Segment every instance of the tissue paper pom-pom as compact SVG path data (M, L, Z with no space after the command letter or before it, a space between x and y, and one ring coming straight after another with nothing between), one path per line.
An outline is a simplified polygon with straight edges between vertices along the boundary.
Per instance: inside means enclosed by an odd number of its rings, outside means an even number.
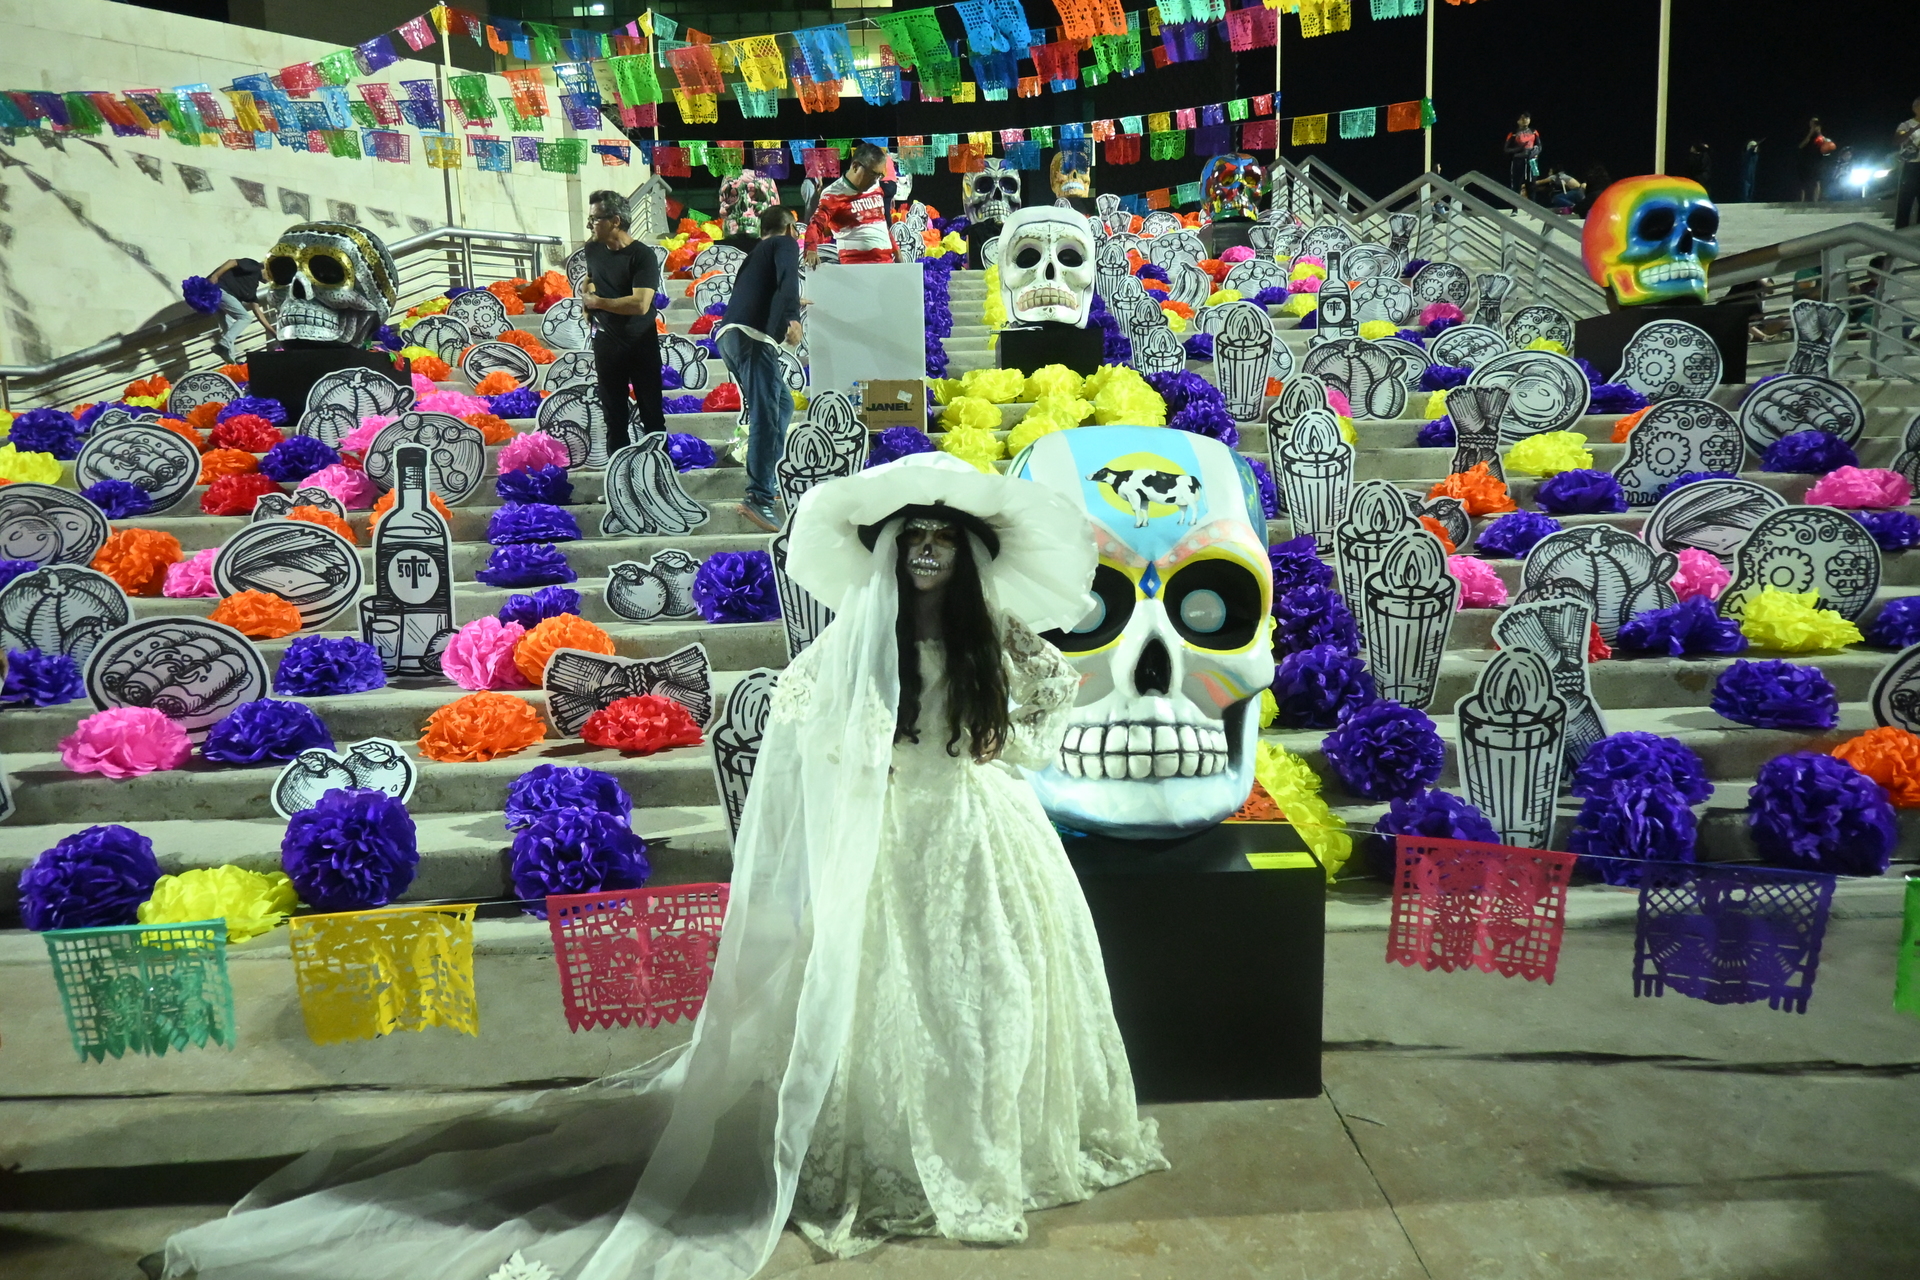
M1403 798L1438 781L1444 765L1445 748L1432 720L1423 713L1389 700L1381 700L1350 709L1322 743L1322 750L1350 792L1367 800Z
M1765 588L1746 601L1740 617L1741 630L1753 645L1759 648L1784 652L1806 652L1838 649L1847 644L1860 643L1863 638L1858 628L1835 611L1817 608L1818 592L1788 593L1772 588Z
M1317 556L1314 539L1310 536L1304 536L1270 546L1269 555L1273 586L1273 597L1276 613L1282 599L1296 588L1310 586L1332 588L1335 584L1335 576L1331 567Z
M522 677L530 686L540 687L548 660L559 649L573 649L607 655L615 653L613 640L602 628L573 614L562 614L542 620L524 635L514 649L514 662Z
M1415 445L1424 448L1452 447L1457 443L1455 429L1449 416L1443 415L1438 418L1429 420L1424 423L1417 435Z
M1269 286L1260 290L1253 299L1255 303L1263 308L1267 308L1284 303L1289 295L1288 290L1282 286Z
M158 596L165 582L167 568L183 558L180 543L174 535L149 529L127 528L112 531L92 560L90 567L110 577L130 596Z
M52 453L18 450L12 442L0 446L0 482L28 482L58 484L64 472L59 461Z
M1075 424L1070 421L1064 421L1053 413L1031 411L1009 431L1006 441L1006 447L1010 454L1016 455L1042 437L1069 429Z
M439 762L464 762L485 761L516 753L545 739L547 730L536 709L525 700L505 693L484 691L469 694L432 712L418 744L422 755Z
M281 846L282 864L301 900L322 912L357 911L386 905L412 885L418 865L417 835L414 822L402 801L380 790L345 788L327 791L313 807L297 813L290 818Z
M437 355L425 348L409 347L403 349L400 354L410 360L410 368L414 378L432 384L451 379L452 368Z
M1586 797L1598 794L1614 781L1673 786L1690 804L1704 802L1713 795L1713 787L1697 754L1677 740L1646 732L1626 731L1607 736L1590 747L1571 778L1570 789L1575 796Z
M1868 626L1865 635L1865 642L1878 647L1901 648L1920 642L1920 595L1897 597L1888 601Z
M1836 690L1819 669L1782 660L1737 660L1716 679L1710 706L1723 718L1765 729L1813 731L1831 729L1838 723L1839 702Z
M476 580L484 584L499 587L531 587L576 581L578 576L559 549L549 544L513 544L494 547L486 566L475 573Z
M198 484L209 485L222 478L252 474L259 471L259 460L253 453L243 450L223 448L214 448L202 455Z
M1575 469L1562 472L1544 481L1536 492L1536 501L1541 509L1556 514L1624 513L1628 509L1624 492L1615 477L1609 472L1587 469Z
M1630 413L1648 407L1649 402L1643 394L1624 384L1612 383L1602 383L1591 387L1588 413L1597 415Z
M1677 554L1678 564L1670 583L1680 601L1697 597L1715 601L1730 582L1732 576L1714 555L1696 548L1685 548Z
M1665 654L1671 657L1706 655L1729 655L1745 651L1749 644L1736 621L1719 615L1709 597L1695 594L1671 606L1643 611L1620 626L1616 642L1618 647Z
M1225 408L1224 395L1203 377L1186 369L1150 374L1144 380L1146 385L1163 400L1166 412L1171 416L1197 404Z
M260 472L275 481L285 483L298 482L341 460L334 449L315 437L301 435L288 438L271 446L259 463Z
M1083 376L1061 364L1051 364L1040 367L1026 377L1025 399L1036 400L1046 396L1058 396L1069 399L1081 397L1084 381Z
M1651 406L1623 416L1614 424L1610 439L1611 443L1625 443L1634 427L1651 411Z
M928 434L912 426L897 426L884 429L873 438L865 466L872 468L912 454L934 451L934 445Z
M715 465L715 454L710 444L699 437L683 433L672 433L668 439L668 453L678 473L710 468Z
M1197 402L1190 404L1172 416L1167 425L1171 428L1211 438L1231 448L1238 447L1240 435L1233 417L1223 406Z
M1920 518L1902 510L1860 512L1855 515L1882 551L1901 551L1920 545Z
M1667 482L1658 492L1658 498L1664 498L1676 490L1690 484L1704 480L1717 479L1737 479L1736 473L1724 471L1694 471L1684 473Z
M469 396L458 392L436 391L433 395L427 396L413 406L411 411L423 413L440 413L459 418L472 414L490 412L490 401L482 396Z
M943 410L940 421L943 429L968 428L990 431L996 430L1001 426L1002 414L997 405L977 396L963 395L951 401Z
M1417 520L1423 528L1435 536L1441 542L1445 555L1452 556L1456 553L1456 547L1445 527L1435 517L1427 515L1420 515Z
M1242 245L1228 248L1220 256L1220 262L1230 264L1249 260L1255 255L1250 247Z
M183 298L194 311L209 315L216 314L220 309L223 292L217 283L201 276L193 276L184 279L181 284Z
M505 472L496 477L496 495L506 502L539 503L562 505L569 503L573 495L569 474L564 467L548 465Z
M1646 861L1693 862L1696 842L1696 820L1684 797L1671 786L1616 780L1587 798L1576 818L1569 840L1570 851L1582 855L1581 867L1610 885L1635 886L1641 883Z
M251 638L279 638L296 633L302 628L302 618L298 608L282 598L267 592L247 590L226 597L209 613L209 620L230 626Z
M992 461L1005 456L1005 444L992 431L966 426L951 426L943 432L938 448L964 460L982 472L993 472Z
M1562 529L1561 523L1552 517L1533 512L1516 510L1500 516L1488 524L1478 535L1474 542L1474 550L1484 555L1496 557L1523 558L1536 542Z
M14 579L37 570L40 566L36 561L22 560L0 559L0 588L3 588Z
M156 771L179 768L190 756L190 746L184 731L163 713L150 707L127 707L102 710L77 722L73 733L59 742L63 766L72 772L99 773L114 779L128 779Z
M218 421L208 436L208 445L214 449L229 449L258 454L267 452L288 438L281 430L256 415L245 414Z
M523 900L640 887L650 874L645 842L617 817L589 808L562 808L541 813L515 835L512 846L511 877L514 894Z
M282 492L280 486L266 476L256 473L223 476L213 482L202 496L200 506L204 514L220 516L250 515L258 499L265 494ZM315 483L315 477L309 477L308 483ZM371 481L366 481L368 488L372 488Z
M584 724L581 733L582 739L591 745L643 755L674 747L699 745L704 741L700 729L684 706L668 698L651 695L619 698L605 708L592 714Z
M1093 400L1095 422L1100 425L1164 426L1167 421L1168 411L1166 403L1160 395L1142 383L1115 382L1101 389Z
M234 865L191 869L176 875L162 875L155 884L150 897L137 908L138 923L149 925L178 924L218 919L224 921L227 941L233 944L266 934L279 926L298 905L298 894L289 876L279 870L260 874Z
M1271 520L1279 517L1280 509L1278 486L1266 461L1250 456L1247 461L1254 474L1260 497L1262 512L1266 519Z
M668 397L663 400L663 412L667 414L686 414L702 412L702 400L700 396L688 395L677 397Z
M494 545L538 543L577 540L582 536L574 516L562 507L540 503L508 503L495 510L488 522L487 540Z
M490 412L477 412L460 416L462 421L481 430L484 445L501 445L511 440L516 435L510 424L503 418Z
M57 652L44 652L36 648L8 650L4 683L0 685L0 705L30 707L43 707L62 704L84 696L86 691L78 663L70 656Z
M475 394L482 397L501 395L518 389L520 385L518 380L504 370L494 370L483 377L475 386Z
M1147 263L1136 268L1134 275L1145 284L1151 282L1170 284L1170 276L1167 269L1157 264Z
M296 521L321 525L336 533L351 545L358 546L358 539L351 525L344 519L329 509L310 505L301 505L290 509L284 518Z
M1277 721L1286 728L1332 729L1339 721L1342 714L1351 707L1373 702L1377 696L1372 678L1360 658L1336 646L1316 646L1286 655L1280 662L1271 691L1275 700Z
M750 551L741 553L717 552L707 558L697 571L692 590L694 600L704 620L717 623L767 621L778 617L780 610L774 583L771 559L765 551Z
M1507 470L1535 476L1551 476L1570 471L1591 468L1594 460L1585 436L1571 431L1557 431L1535 434L1516 442L1509 450L1504 461Z
M1587 662L1591 664L1607 660L1613 657L1613 651L1602 636L1597 624L1590 621Z
M1424 417L1430 420L1446 415L1446 403L1449 392L1442 390L1428 394L1424 402L1422 410Z
M457 686L474 691L529 688L514 661L515 651L526 630L518 622L504 622L488 614L465 624L450 637L441 657L442 672Z
M76 456L81 443L82 429L73 416L54 408L37 408L21 413L13 419L7 437L18 452L48 453L57 459L70 460Z
M1393 337L1397 327L1393 322L1382 320L1363 321L1359 327L1359 336L1364 340L1371 341Z
M216 547L201 550L191 557L167 566L162 593L167 598L210 598L219 594L212 580L212 566L220 549Z
M283 425L289 418L283 405L277 399L242 396L225 404L216 416L216 422L224 422L240 415L250 415L260 418L273 425Z
M149 897L162 873L148 838L122 825L96 825L67 836L40 854L19 878L20 909L26 929L37 931L135 924L139 905Z
M1858 466L1858 458L1851 446L1834 434L1817 430L1790 433L1768 444L1761 455L1761 467L1763 471L1823 475L1844 466Z
M298 702L262 698L241 704L211 728L202 746L202 756L212 762L241 765L290 760L300 753L312 749L333 750L335 743L331 734L314 710Z
M1884 509L1905 507L1913 496L1910 484L1900 473L1888 469L1842 466L1824 475L1811 486L1804 499L1808 505L1824 505L1844 509Z
M1378 878L1392 881L1397 873L1395 835L1418 836L1498 844L1505 842L1476 806L1463 799L1437 789L1420 791L1393 800L1387 812L1375 821L1373 838L1366 840L1363 854L1369 871Z
M1471 366L1452 366L1433 364L1426 367L1421 373L1417 389L1421 391L1430 392L1453 389L1465 385L1472 372Z
M1883 875L1899 836L1894 811L1882 787L1846 761L1810 752L1796 752L1774 758L1762 766L1749 793L1748 821L1755 846L1765 862L1795 869L1845 875Z
M1461 499L1469 516L1478 516L1512 511L1516 509L1504 483L1490 474L1489 464L1477 463L1467 472L1453 474L1429 489L1428 498L1453 497Z
M530 827L542 815L569 809L580 809L602 813L624 826L629 824L632 807L631 798L611 773L580 766L541 764L520 775L509 785L504 810L506 828L516 831Z
M514 622L530 630L546 619L566 614L579 615L581 598L579 591L559 586L546 586L532 593L511 595L496 614L502 622Z
M1201 332L1185 338L1183 345L1186 358L1191 361L1207 362L1215 359L1213 334Z
M727 382L710 389L702 401L702 412L738 412L742 406L741 394L737 383Z
M1427 305L1418 313L1417 322L1422 327L1427 327L1440 320L1445 320L1457 323L1464 321L1464 314L1458 306L1447 302L1435 302Z
M539 410L541 398L538 392L529 388L510 390L502 394L494 395L486 398L488 412L501 419L525 419L534 417Z
M375 502L369 513L369 531L376 529L382 518L391 511L397 499L397 491L389 490ZM450 524L453 519L452 512L439 494L430 491L428 496L431 505L440 516Z
M514 470L551 466L565 468L569 465L568 451L561 442L544 432L534 431L519 435L500 450L496 471L502 475Z
M1301 284L1295 284L1280 309L1282 315L1304 318L1313 314L1317 308L1317 299L1313 291L1303 288Z
M1355 622L1345 602L1336 590L1325 586L1299 586L1275 597L1274 608L1273 650L1277 658L1325 644L1349 653L1358 653L1359 637Z
M134 518L151 513L153 504L150 496L144 489L128 481L110 478L96 481L80 491L80 496L93 503L110 520Z
M720 317L708 313L696 318L689 327L688 333L695 335L704 335L711 332Z
M310 475L302 483L302 487L317 487L329 493L347 510L364 510L370 507L379 495L378 486L361 471L350 468L342 464L335 464Z
M515 328L509 328L496 339L519 347L526 352L536 365L542 365L554 363L556 359L554 352L544 346L534 334L526 330ZM509 314L524 314L524 310L520 311L509 310Z
M1460 582L1461 588L1456 608L1496 608L1507 604L1508 591L1497 571L1485 561L1471 556L1452 555L1447 558L1447 568Z
M386 679L378 649L355 637L304 636L293 641L282 656L275 675L275 692L296 696L330 696L355 693L385 687Z
M1895 808L1920 808L1920 736L1896 727L1880 727L1862 734L1832 749L1829 754L1850 764L1882 787Z

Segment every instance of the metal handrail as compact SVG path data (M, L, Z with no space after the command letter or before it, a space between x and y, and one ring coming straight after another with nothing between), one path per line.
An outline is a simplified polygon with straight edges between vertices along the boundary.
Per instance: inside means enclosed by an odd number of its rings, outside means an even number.
M1745 286L1756 286L1747 297L1758 309L1757 323L1783 329L1793 302L1808 296L1845 307L1848 328L1835 349L1835 370L1860 362L1869 376L1920 382L1920 232L1903 233L1862 222L1847 224L1721 258L1710 267L1708 287L1724 299ZM1772 365L1765 347L1757 349L1748 367Z

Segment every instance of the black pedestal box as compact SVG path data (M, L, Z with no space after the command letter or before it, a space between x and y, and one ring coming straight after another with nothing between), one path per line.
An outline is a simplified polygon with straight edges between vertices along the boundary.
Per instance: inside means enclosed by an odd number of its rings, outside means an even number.
M1624 349L1637 330L1656 320L1680 320L1700 328L1712 338L1722 358L1722 384L1743 384L1746 380L1748 326L1753 310L1749 303L1717 305L1638 306L1575 321L1575 354L1593 364L1604 378L1611 378L1619 369Z
M982 248L986 242L1000 235L1002 224L997 221L970 223L967 232L967 267L971 270L984 270L988 264L982 260Z
M1252 219L1227 219L1214 221L1200 230L1200 234L1209 251L1207 256L1218 259L1227 249L1249 245L1251 229L1256 225Z
M1096 327L1079 328L1065 324L1045 322L1037 325L1000 330L996 347L1000 369L1016 368L1029 374L1048 364L1060 364L1084 376L1096 373L1102 362L1104 347L1103 332Z
M308 394L314 383L327 373L350 368L365 368L375 371L402 388L410 385L406 376L397 372L388 353L334 345L312 345L250 352L246 357L249 378L247 394L253 397L269 398L279 401L287 413L289 425L298 420L305 408Z

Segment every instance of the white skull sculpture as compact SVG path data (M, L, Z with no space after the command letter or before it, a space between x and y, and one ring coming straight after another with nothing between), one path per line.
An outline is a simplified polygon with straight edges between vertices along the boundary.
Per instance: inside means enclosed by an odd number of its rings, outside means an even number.
M981 171L967 175L964 182L964 212L971 222L1005 222L1021 205L1021 175L1019 170L1006 167L1000 158L987 158Z
M1101 553L1092 591L1101 602L1075 629L1048 635L1081 673L1082 684L1056 764L1031 779L1049 817L1075 830L1133 839L1167 838L1208 828L1236 811L1252 792L1258 733L1257 698L1275 677L1271 640L1272 579L1257 484L1247 463L1217 441L1167 427L1088 427L1044 436L1015 460L1010 474L1053 487L1084 503Z
M1085 328L1090 311L1096 270L1096 249L1091 225L1086 216L1070 209L1038 206L1018 210L1006 221L999 237L998 264L1003 299L1011 322L1020 324L1054 321Z
M397 300L397 269L381 238L365 228L342 222L313 222L289 227L270 251L264 264L267 286L262 295L265 306L274 313L278 339L336 343L363 348L386 322Z

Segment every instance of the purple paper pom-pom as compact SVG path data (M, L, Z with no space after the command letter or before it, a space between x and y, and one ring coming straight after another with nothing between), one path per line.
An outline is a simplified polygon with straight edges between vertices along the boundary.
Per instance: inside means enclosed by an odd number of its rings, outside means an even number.
M1884 788L1847 762L1825 754L1798 752L1775 757L1760 768L1749 794L1748 820L1755 846L1765 862L1797 869L1844 875L1883 875L1899 835L1894 813Z
M1649 402L1645 396L1626 384L1614 383L1601 383L1591 386L1588 412L1592 414L1629 414L1648 407Z
M1424 331L1429 338L1436 337L1447 330L1462 323L1461 320L1451 317L1442 316L1431 321L1425 326Z
M358 693L386 686L386 677L378 650L372 645L353 637L302 636L293 640L283 655L275 675L275 692L295 696L326 696Z
M1262 288L1251 300L1263 308L1271 306L1283 304L1288 296L1288 290L1282 286L1269 286Z
M896 426L883 429L871 441L866 467L878 466L912 454L932 452L935 447L926 432L912 426Z
M498 545L493 549L487 565L475 573L476 581L498 587L530 587L576 581L578 576L557 547L547 544Z
M1239 445L1240 435L1233 417L1223 406L1193 401L1171 417L1167 425L1172 428L1211 438L1233 448Z
M1628 509L1624 492L1615 477L1609 472L1587 469L1574 469L1557 474L1544 481L1536 491L1536 503L1545 511L1557 514L1624 513Z
M641 887L650 873L645 842L618 817L590 808L566 808L540 814L515 836L512 848L511 873L514 893L522 899Z
M8 650L5 682L0 687L0 706L46 707L70 702L85 695L85 688L78 662L68 655L31 648L24 650Z
M710 360L720 360L716 340L706 337L694 338L694 344L706 352Z
M122 825L95 825L65 837L39 855L19 878L20 911L27 929L37 931L136 924L138 906L149 898L162 873L149 839Z
M703 400L701 396L688 395L677 397L668 397L663 400L663 412L669 414L682 414L702 412Z
M1268 520L1276 519L1280 513L1280 503L1278 486L1267 463L1262 459L1248 456L1247 461L1254 474L1259 491L1261 507L1264 515Z
M1876 512L1853 512L1882 551L1902 551L1920 545L1920 519L1902 509Z
M511 391L488 397L489 412L502 419L523 419L536 417L542 400L537 391L530 388L516 388Z
M381 325L376 335L375 344L389 353L397 353L408 345L406 340L399 330L390 325Z
M337 451L319 439L311 436L293 435L273 446L263 456L259 465L260 472L279 483L296 483L317 472L340 461Z
M529 631L545 619L565 614L580 615L581 597L579 592L571 588L560 586L545 586L532 593L510 595L498 612L499 621L517 623Z
M1629 780L1611 780L1589 793L1571 831L1570 851L1583 855L1580 867L1609 884L1631 886L1641 883L1645 861L1693 862L1697 822L1684 794L1668 784Z
M558 506L542 503L508 503L495 510L488 523L487 540L496 546L578 540L581 534L577 521L569 511Z
M413 883L418 863L415 823L402 802L380 790L345 788L327 791L313 807L292 816L282 841L282 865L303 902L323 912L348 911L384 906Z
M670 366L663 366L661 373L661 387L662 391L683 389L685 385L683 376L680 371Z
M1134 273L1142 282L1150 280L1170 284L1170 276L1166 269L1156 264L1149 262L1138 268Z
M1665 484L1658 492L1657 497L1662 499L1676 490L1689 484L1704 480L1737 478L1735 473L1723 471L1690 471L1677 476Z
M1397 835L1420 836L1497 844L1503 843L1499 834L1478 808L1466 800L1436 789L1419 791L1393 800L1387 812L1374 824L1375 835L1362 843L1362 853L1369 869L1376 877L1391 881L1396 875L1396 842L1389 837Z
M624 826L630 822L632 799L611 773L580 766L541 764L520 775L509 785L505 806L505 824L509 830L521 830L531 825L542 815L566 809L585 809L606 813Z
M1455 429L1449 414L1426 421L1420 429L1416 438L1416 447L1428 448L1453 447L1457 442Z
M1775 440L1763 450L1760 469L1771 472L1826 475L1842 466L1858 466L1858 458L1853 448L1836 435L1825 431L1811 430L1792 433Z
M1418 390L1426 392L1434 392L1456 388L1465 385L1472 372L1471 367L1430 364L1423 371L1419 379Z
M1406 797L1438 781L1445 763L1445 747L1431 719L1423 713L1387 699L1351 708L1322 743L1323 753L1339 774L1347 790L1360 798L1374 800Z
M1429 264L1430 260L1417 258L1411 258L1403 269L1401 278L1410 279L1414 276L1423 268Z
M1375 701L1377 695L1372 678L1361 659L1336 646L1316 646L1286 655L1280 662L1272 688L1278 709L1277 722L1285 728L1332 729L1348 709Z
M303 751L315 748L333 749L335 741L320 717L310 708L301 703L264 698L241 704L211 728L201 750L208 761L240 765L290 760Z
M1170 416L1192 406L1216 406L1224 411L1225 405L1224 395L1199 374L1184 369L1150 374L1145 379L1151 388L1163 398Z
M1092 298L1089 315L1090 326L1099 328L1102 333L1103 347L1102 362L1108 364L1125 364L1131 361L1131 343L1121 331L1117 318L1110 313L1097 293Z
M1864 630L1864 640L1868 644L1880 647L1901 648L1920 642L1920 595L1896 597L1888 601Z
M3 588L15 578L37 571L41 566L35 561L25 560L0 559L0 588Z
M225 404L216 415L216 423L224 422L234 417L247 414L259 417L276 426L284 424L289 416L279 399L242 396Z
M1781 660L1741 660L1734 661L1717 679L1710 703L1712 709L1724 718L1760 728L1804 731L1832 729L1838 722L1839 701L1836 690L1819 668Z
M1269 553L1275 604L1295 588L1305 586L1333 587L1336 579L1332 568L1317 556L1315 538L1303 536L1270 546Z
M1647 610L1636 615L1620 627L1615 647L1661 653L1674 657L1708 654L1729 655L1746 651L1748 643L1736 620L1721 617L1711 601L1702 596L1693 596L1667 607Z
M696 573L692 594L703 618L710 622L725 623L767 621L778 617L780 612L770 556L764 551L717 552L707 558Z
M1401 328L1394 333L1393 337L1398 340L1408 342L1424 350L1427 342L1426 335L1416 328Z
M716 316L723 315L728 308L728 303L724 301L718 301L707 306L702 313L704 315L712 315Z
M1591 746L1575 770L1569 787L1574 795L1585 798L1599 793L1614 782L1657 783L1674 787L1689 803L1702 803L1711 797L1714 789L1699 758L1692 750L1676 740L1646 732L1626 731L1610 735Z
M1214 346L1214 335L1207 333L1196 333L1186 338L1183 344L1187 358L1191 361L1211 361L1215 359Z
M126 480L103 478L81 490L79 495L93 503L110 519L123 519L136 517L152 512L152 498L144 489Z
M451 286L443 295L450 301L466 294L478 291L476 286Z
M668 452L677 472L683 472L711 468L715 463L715 452L709 443L699 437L684 433L671 433L668 438Z
M1317 329L1317 321L1318 313L1316 309L1307 313L1301 317L1295 327L1300 330L1312 330ZM1451 323L1451 322L1436 321L1435 325Z
M210 315L219 313L223 291L218 284L202 276L192 276L182 280L181 285L183 300L196 312Z
M568 470L561 466L550 464L537 467L519 468L497 475L495 482L496 493L504 502L513 503L564 505L570 503L573 492Z
M1523 510L1518 510L1500 516L1488 524L1475 538L1473 549L1476 553L1495 558L1523 558L1538 541L1562 529L1561 523L1550 516Z
M1276 594L1274 605L1273 650L1277 658L1322 645L1331 646L1348 653L1358 653L1359 636L1355 622L1343 598L1332 587L1307 585L1291 588L1284 596Z
M84 433L90 431L96 421L110 409L120 409L130 413L152 412L121 402L102 401L93 403L73 416L79 430Z
M12 421L7 441L16 451L48 453L60 460L70 460L76 457L81 443L82 429L72 416L56 409L38 408L21 414Z

